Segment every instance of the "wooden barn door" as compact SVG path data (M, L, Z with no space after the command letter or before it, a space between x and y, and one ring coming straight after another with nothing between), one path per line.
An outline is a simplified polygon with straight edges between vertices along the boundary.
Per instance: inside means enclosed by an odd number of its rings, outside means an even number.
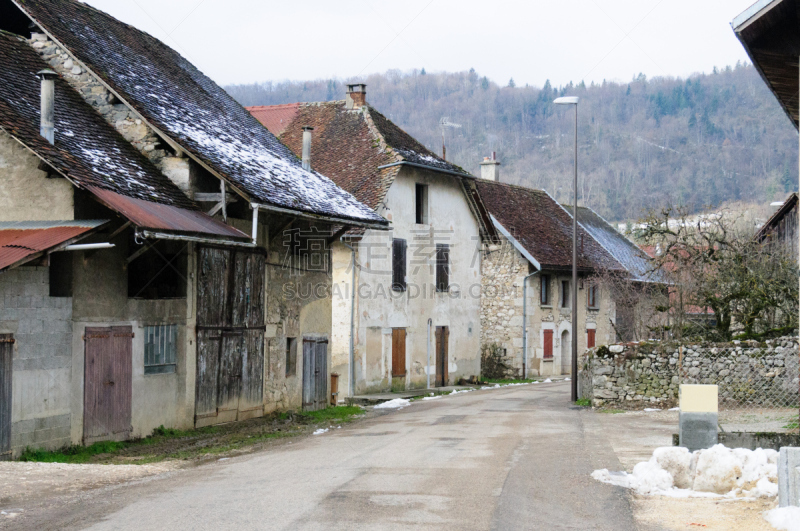
M197 301L197 367L195 424L201 426L245 419L263 415L264 334L265 330L264 305L264 288L265 260L263 254L251 251L209 247L201 247L199 251Z
M327 381L328 377L327 364L327 340L304 339L303 344L303 409L309 411L327 408Z
M117 327L87 327L84 334L85 354L84 377L84 425L83 440L86 445L103 440L123 440L128 438L131 431L132 371L132 340L134 336L131 325Z
M543 355L544 359L553 359L553 330L543 330L544 340L544 353Z
M392 331L392 373L391 375L393 378L406 376L406 328L394 328Z
M435 347L436 358L435 362L436 368L435 386L440 387L448 386L449 376L449 355L448 351L449 337L449 327L445 326L436 327L435 337L436 349Z
M0 334L0 461L11 459L11 455L12 393L12 374L13 352L14 339L12 334Z

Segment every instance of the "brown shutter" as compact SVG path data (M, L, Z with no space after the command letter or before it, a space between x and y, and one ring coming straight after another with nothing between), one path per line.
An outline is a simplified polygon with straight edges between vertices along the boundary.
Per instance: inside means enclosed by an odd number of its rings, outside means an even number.
M396 328L392 330L392 377L402 377L406 376L406 330L403 328Z
M449 245L445 244L438 244L436 247L436 283L437 291L441 292L445 292L449 290L449 275L450 271L449 266Z
M14 337L10 334L0 334L0 460L11 460L11 436L12 414L12 375L13 353Z
M553 359L553 330L544 330L544 359Z
M596 330L594 329L588 329L587 332L587 348L593 348L595 345Z
M406 256L406 240L402 239L394 239L393 242L392 265L392 289L396 291L406 291L406 265L407 261Z

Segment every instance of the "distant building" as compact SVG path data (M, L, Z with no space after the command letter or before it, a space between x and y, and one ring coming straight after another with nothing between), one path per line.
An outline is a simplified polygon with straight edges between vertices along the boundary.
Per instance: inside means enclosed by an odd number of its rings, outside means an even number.
M772 246L776 246L786 252L796 260L798 260L798 239L800 236L798 233L798 194L793 192L771 217L765 223L759 230L755 236L758 241Z

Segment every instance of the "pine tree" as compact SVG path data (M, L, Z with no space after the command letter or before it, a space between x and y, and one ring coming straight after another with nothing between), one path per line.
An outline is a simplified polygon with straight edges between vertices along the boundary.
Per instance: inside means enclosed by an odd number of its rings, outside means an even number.
M420 75L424 76L425 74L426 76L426 71L424 67L421 70Z
M509 88L515 88L516 86L515 81L514 83L513 77L512 77L509 82L508 85Z

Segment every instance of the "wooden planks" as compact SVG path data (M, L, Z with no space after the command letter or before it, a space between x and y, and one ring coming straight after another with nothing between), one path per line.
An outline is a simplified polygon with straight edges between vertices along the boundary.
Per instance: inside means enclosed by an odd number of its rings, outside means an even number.
M448 386L449 376L449 353L448 349L449 341L449 327L445 326L437 326L435 332L436 358L435 362L436 368L435 386L440 387Z
M596 337L596 330L594 329L588 329L587 332L587 348L591 348L595 347Z
M328 340L303 339L303 410L313 411L327 407L328 372L327 367L327 354Z
M12 394L12 372L14 339L12 334L0 334L0 460L10 460L11 456Z
M131 325L116 327L86 327L84 337L85 352L84 375L84 443L89 444L101 440L120 440L128 438L131 431L132 381L132 344L133 334Z
M553 330L543 330L544 340L544 356L543 354L544 359L553 359Z
M406 377L406 328L394 328L392 331L392 377Z

